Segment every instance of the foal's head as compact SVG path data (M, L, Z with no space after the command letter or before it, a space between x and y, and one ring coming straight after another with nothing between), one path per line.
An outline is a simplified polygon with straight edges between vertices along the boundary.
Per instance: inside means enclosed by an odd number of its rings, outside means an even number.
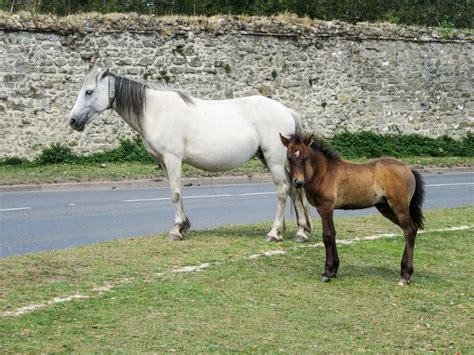
M298 188L303 188L305 181L305 164L309 157L311 149L310 147L313 141L313 135L305 137L301 134L297 133L287 138L280 134L280 138L283 145L287 147L287 157L289 162L291 178L292 183Z

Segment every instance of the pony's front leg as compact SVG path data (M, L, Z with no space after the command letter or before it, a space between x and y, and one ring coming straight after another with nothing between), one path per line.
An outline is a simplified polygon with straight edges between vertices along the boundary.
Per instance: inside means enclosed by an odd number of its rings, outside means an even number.
M191 225L189 220L185 214L182 202L181 185L181 174L182 160L173 155L164 155L163 160L169 181L172 201L175 208L175 215L174 226L170 232L167 239L173 241L182 240L185 233L189 230Z

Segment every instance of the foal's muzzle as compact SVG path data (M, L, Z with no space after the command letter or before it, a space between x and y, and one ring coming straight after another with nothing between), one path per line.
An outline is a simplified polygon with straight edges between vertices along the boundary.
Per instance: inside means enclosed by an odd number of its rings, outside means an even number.
M303 179L293 179L293 183L296 188L302 188L304 186L305 180Z

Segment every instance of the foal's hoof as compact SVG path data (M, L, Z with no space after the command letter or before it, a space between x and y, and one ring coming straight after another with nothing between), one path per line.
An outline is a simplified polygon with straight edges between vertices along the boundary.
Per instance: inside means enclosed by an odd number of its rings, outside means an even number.
M294 239L293 240L294 242L299 243L304 243L308 241L308 238L304 236L299 235L295 235Z
M321 276L320 281L324 283L330 282L331 280L329 277L325 276Z
M408 280L404 279L400 279L399 283L397 283L401 286L405 286L409 284L411 282Z
M170 233L169 232L167 239L169 241L178 241L183 240L183 237L176 234Z
M281 242L282 240L282 238L279 238L275 236L267 236L266 239L267 242Z

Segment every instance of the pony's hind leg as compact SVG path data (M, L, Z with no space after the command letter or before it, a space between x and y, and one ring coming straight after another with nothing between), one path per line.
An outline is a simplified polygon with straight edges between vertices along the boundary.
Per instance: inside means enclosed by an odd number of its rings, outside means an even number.
M298 227L297 231L294 238L294 241L300 243L306 242L311 231L311 223L309 211L309 207L304 195L305 194L303 189L296 189L294 186L290 185L290 197L293 203L293 206L295 210Z
M182 163L181 160L173 155L167 154L163 158L169 181L172 201L175 207L175 215L174 226L170 232L167 239L173 241L182 240L185 233L189 230L191 225L189 220L185 214L182 202L181 185L181 167Z
M269 233L267 235L267 241L282 241L285 228L285 210L286 202L290 188L285 175L285 170L283 164L271 163L266 162L271 173L274 183L276 187L276 192L278 203L276 214L273 226Z

